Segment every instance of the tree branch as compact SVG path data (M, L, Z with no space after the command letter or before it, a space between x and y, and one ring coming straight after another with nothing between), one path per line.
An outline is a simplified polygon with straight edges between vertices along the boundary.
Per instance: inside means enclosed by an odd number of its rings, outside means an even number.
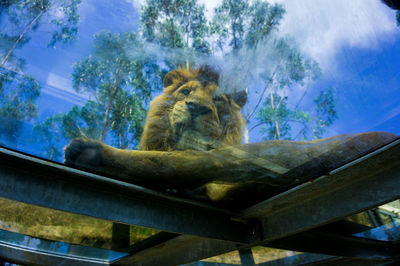
M24 36L32 27L45 12L46 11L41 11L25 28L23 32L20 34L18 38L14 43L12 47L8 52L1 62L0 65L0 67L3 67L6 62L11 55L13 53L17 46Z
M255 107L251 113L246 117L246 123L248 123L250 119L254 114L258 108L262 101L264 97L264 95L266 91L269 87L273 81L274 78L276 74L277 68L279 66L276 66L274 71L271 77L268 82L265 86L261 95Z

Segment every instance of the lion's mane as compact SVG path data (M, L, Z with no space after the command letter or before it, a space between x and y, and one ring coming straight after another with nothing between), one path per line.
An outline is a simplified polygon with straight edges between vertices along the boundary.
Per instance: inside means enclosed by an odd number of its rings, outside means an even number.
M148 112L144 129L139 146L140 150L153 150L164 151L194 149L195 150L209 150L224 144L241 144L242 132L244 124L240 110L247 100L247 94L240 93L215 95L218 84L219 74L209 66L203 66L196 69L187 69L179 68L168 73L163 80L164 85L164 89L163 93L152 101Z

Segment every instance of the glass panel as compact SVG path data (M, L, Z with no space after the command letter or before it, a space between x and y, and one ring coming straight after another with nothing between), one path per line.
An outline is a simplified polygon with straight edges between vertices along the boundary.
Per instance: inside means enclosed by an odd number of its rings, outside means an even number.
M308 253L298 252L285 250L277 249L262 247L256 247L252 248L254 259L256 264L269 265L301 265L326 260L332 258L332 256L328 256L324 255Z
M360 224L370 227L370 229L364 231L353 235L356 236L373 239L385 241L396 241L400 240L400 201L397 200L386 204L378 207L378 208L370 210L348 217L348 220Z
M234 251L222 255L216 256L202 260L201 261L201 262L212 263L224 264L237 265L241 265L241 263L238 251Z
M251 249L253 258L256 265L300 265L307 263L311 263L325 260L333 258L332 256L321 255L317 254L298 252L278 249L263 247L258 246ZM238 251L234 251L221 255L199 261L199 262L188 264L187 265L195 266L228 265L242 265Z
M400 77L397 72L399 60L393 60L400 50L395 12L379 1L367 5L359 3L350 5L339 2L327 4L310 0L302 7L290 2L274 1L166 1L90 0L38 1L2 1L0 15L0 145L59 162L66 161L69 165L101 172L108 175L130 177L134 183L158 188L197 199L205 198L212 201L222 201L220 205L234 207L223 200L243 198L241 190L256 196L236 208L243 208L339 166L394 140L400 132L398 125L400 120L398 84ZM368 131L388 131L363 135L342 136L320 142L294 144L286 142L259 143L268 140L308 141L350 133L360 133ZM306 176L292 178L280 184L271 184L269 178L279 176L294 169L305 169ZM110 148L101 142L117 148L161 152L135 153L108 152ZM139 179L138 171L147 177L175 177L162 183ZM192 189L211 182L218 183L188 194L180 188ZM62 150L71 140L80 137L92 139L73 143L68 149ZM252 182L239 189L232 189L231 184ZM212 151L208 153L191 153L186 150ZM184 151L171 156L164 151ZM253 181L267 184L254 188Z
M399 126L398 60L393 60L400 50L395 13L379 1L367 5L361 2L349 6L343 2L326 3L310 0L300 7L295 2L275 1L239 1L237 5L224 0L216 1L166 2L157 0L139 1L118 0L111 2L103 0L27 1L2 1L0 17L0 121L0 144L57 161L63 161L63 147L76 137L86 137L99 140L119 148L160 150L211 149L223 144L255 143L265 140L311 140L343 134L371 131L386 131L396 134L400 133ZM150 102L162 93L165 74L179 67L196 67L207 64L218 70L219 77L208 71L201 81L218 86L216 91L209 87L213 99L209 103L213 112L212 134L202 122L192 132L193 126L177 121L168 131L152 136L153 140L140 142ZM241 123L240 114L234 110L244 105L242 111L245 127ZM187 73L183 79L194 78L193 74ZM232 14L242 14L238 22ZM185 104L182 108L188 115L188 108ZM226 106L234 102L236 107ZM198 95L192 100L199 100Z
M66 245L73 244L93 247L107 249L127 250L132 245L155 234L159 231L153 229L136 226L131 226L124 232L126 235L117 234L119 237L115 237L116 231L114 223L108 221L86 216L68 213L31 205L7 199L0 198L0 229L4 231L5 236L11 235L6 231L15 232L25 236L19 236L18 240L29 239L29 236L42 239L42 242L51 243L47 240L66 242L59 244L60 248Z
M400 132L399 56L400 51L399 14L381 1L364 2L320 1L248 1L98 0L8 0L0 2L0 145L87 170L114 177L122 177L133 183L236 210L245 208L330 171L397 139ZM52 240L111 249L111 223L8 202L0 207L11 214L1 218L3 229ZM130 227L130 244L152 235L154 231ZM393 218L392 229L397 227L397 220ZM378 216L386 220L383 210ZM371 224L374 229L381 225Z
M8 246L24 248L29 249L27 250L43 251L54 254L63 255L73 255L75 259L83 258L96 259L100 259L108 261L116 260L129 254L115 251L97 248L71 244L64 242L59 242L42 239L28 236L0 229L0 244L5 244Z

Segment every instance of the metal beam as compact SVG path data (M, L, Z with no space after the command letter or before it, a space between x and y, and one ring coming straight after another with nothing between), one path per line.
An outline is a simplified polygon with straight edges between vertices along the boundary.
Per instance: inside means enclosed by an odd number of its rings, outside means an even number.
M262 222L262 239L247 245L236 246L229 242L215 241L209 239L193 238L183 236L179 237L185 239L185 244L176 249L173 244L177 239L170 240L161 245L146 250L141 253L154 254L158 252L157 261L166 261L177 264L181 264L199 260L241 248L247 248L263 244L337 221L352 214L392 201L400 197L400 140L397 140L371 153L341 167L314 181L306 183L245 210L236 217L243 219L254 219ZM121 260L134 262L138 265L152 265L153 258L149 256L142 256L133 253L129 258L125 258ZM201 246L204 250L197 250ZM318 247L318 241L314 244Z
M368 239L351 236L344 236L330 233L326 233L315 230L311 230L271 242L265 245L265 246L274 248L321 254L334 256L373 260L389 260L398 255L398 253L394 248L391 242Z
M138 265L143 266L150 265L148 266L157 265L177 265L194 261L218 255L238 249L238 245L232 242L223 241L203 238L182 235L160 244L136 253L132 256L126 257L116 261L110 265Z
M263 241L270 241L281 238L339 220L345 217L383 204L400 198L400 147L400 139L388 145L339 168L332 171L327 175L302 185L249 208L241 213L238 217L244 219L255 218L262 220Z
M11 199L40 206L99 218L121 223L149 227L165 231L243 243L252 242L257 236L252 225L232 220L232 213L203 204L188 200L184 200L127 183L78 170L58 164L18 153L0 147L0 196Z

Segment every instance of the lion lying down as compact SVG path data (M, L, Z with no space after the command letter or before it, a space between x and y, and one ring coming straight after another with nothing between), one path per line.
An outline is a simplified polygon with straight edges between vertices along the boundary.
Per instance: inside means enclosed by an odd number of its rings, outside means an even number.
M218 74L209 67L201 67L196 70L179 69L169 72L164 79L164 92L151 103L139 147L140 151L117 149L95 140L81 138L73 140L65 149L65 164L100 172L122 180L162 191L172 191L200 199L205 199L233 209L239 209L258 202L293 186L319 176L363 154L391 141L398 137L388 133L371 133L339 136L327 139L311 142L273 141L243 145L241 139L244 123L240 111L247 99L247 94L242 92L230 94L214 95L218 85Z

